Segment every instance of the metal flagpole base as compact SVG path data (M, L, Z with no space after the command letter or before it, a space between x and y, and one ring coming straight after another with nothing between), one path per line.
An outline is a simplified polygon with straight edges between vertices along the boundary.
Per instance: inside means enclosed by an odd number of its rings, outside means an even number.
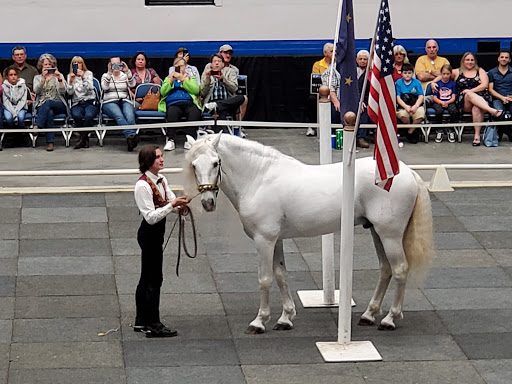
M297 291L300 300L304 308L333 308L338 307L339 303L339 290L335 290L335 303L324 303L323 290L305 290L303 291ZM356 306L355 300L351 299L351 305L352 307Z
M383 361L381 356L371 341L353 341L348 344L341 344L337 342L316 342L316 345L325 362L349 362L372 361Z

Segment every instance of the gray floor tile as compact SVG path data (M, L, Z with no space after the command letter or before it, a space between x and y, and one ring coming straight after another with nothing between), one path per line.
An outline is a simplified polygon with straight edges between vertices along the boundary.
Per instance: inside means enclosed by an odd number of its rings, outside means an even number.
M426 310L429 311L434 309L431 303L419 289L407 289L406 292L403 307L404 311L422 311ZM352 309L358 312L364 312L373 294L373 290L363 290L365 291L353 290L353 297L357 305ZM394 289L389 289L384 299L382 307L383 313L387 313L389 309L394 296ZM406 312L403 316L407 316Z
M500 265L504 267L512 267L512 251L509 249L491 249L488 251L495 261Z
M15 301L13 297L0 297L0 319L13 319L14 317L14 305Z
M259 257L256 253L252 254L248 253L243 253L239 254L214 254L209 257L212 268L215 273L232 272L254 272L258 270ZM286 269L289 271L308 271L309 268L300 253L285 252L285 257Z
M434 217L441 216L453 216L453 214L443 201L432 201L431 203L432 209L432 213Z
M17 270L18 262L17 258L6 258L1 260L0 265L0 276L16 276L17 274Z
M465 227L457 217L453 216L433 216L433 227L435 232L461 232L465 231Z
M216 293L216 288L212 276L209 274L193 274L181 273L180 277L172 276L165 277L162 285L161 292L164 293ZM124 275L116 276L117 287L120 294L134 294L140 277L137 273L130 275Z
M19 224L21 220L21 209L19 208L6 208L2 207L1 209L0 207L0 223L3 224Z
M112 222L128 221L137 222L139 225L142 220L142 216L139 213L138 207L134 206L127 207L125 206L112 206L107 208L108 221L111 223Z
M133 193L129 192L122 192L118 193L106 193L105 195L106 207L126 207L130 206L132 207L136 207L136 205Z
M0 346L0 377L3 376L4 370L8 369L9 365L9 344L7 343L1 343Z
M90 318L113 317L119 316L119 308L118 301L116 296L110 296L104 295L102 296L61 296L39 297L23 297L17 298L16 303L15 315L17 319L46 319L69 318Z
M512 216L512 208L508 205L503 203L503 201L498 201L486 200L484 205L481 201L480 203L464 201L458 202L446 202L446 204L453 213L454 215L459 216L479 216L477 217L486 216Z
M346 363L340 364L331 363L327 364L288 364L264 366L260 365L241 365L245 375L247 384L287 383L288 384L309 384L313 383L330 384L339 384L341 379L344 384L365 384L365 380L355 364Z
M12 320L0 320L0 344L4 344L4 343L8 344L11 342L12 334Z
M4 195L0 196L0 208L21 208L22 196L20 195Z
M18 256L19 250L19 241L17 240L4 240L0 241L0 258L14 258Z
M469 361L433 361L411 362L395 362L361 363L357 365L367 384L381 384L392 383L415 384L438 384L459 383L486 384L479 375Z
M18 266L18 276L45 275L72 275L113 274L113 262L111 256L101 257L95 257L91 256L85 257L68 257L59 256L55 257L26 257L19 259Z
M512 317L512 309L496 309L489 311L468 310L448 311L439 311L437 312L446 326L453 335L463 334L484 333L501 333L512 332L512 325L510 321Z
M463 223L465 228L469 231L475 232L484 231L484 232L491 231L509 231L512 226L512 216L461 216L457 218Z
M101 207L91 207L87 208L83 207L71 208L24 208L22 210L22 223L64 223L87 222L107 222L106 208Z
M116 238L110 239L113 255L117 256L128 255L135 255L140 254L140 247L138 243L134 232L134 236L131 238Z
M23 223L20 226L20 239L80 239L85 238L89 239L96 238L108 238L109 236L108 227L106 223L56 223L49 225L46 223L27 224Z
M257 275L257 273L220 273L218 274L214 274L214 278L219 292L254 292L259 291L259 285ZM309 272L297 272L289 271L287 280L290 290L293 291L308 289L318 289L318 288ZM271 290L278 290L277 284L274 281Z
M497 266L497 262L491 256L487 250L481 249L465 249L461 250L435 250L432 263L432 268L468 268L489 267L493 267Z
M49 239L28 239L20 240L20 257L44 257L65 256L69 257L86 256L111 256L112 254L110 246L110 241L107 239L83 239L61 239L57 240Z
M108 318L71 318L37 319L15 319L12 333L13 343L35 343L64 342L109 341L118 340L122 337L119 332L113 332L103 338L98 337L98 333L105 333L109 330L118 328L120 325L119 318L112 317Z
M0 276L0 297L13 297L15 293L15 282L16 278L13 276Z
M473 362L474 366L478 372L486 382L488 384L508 384L512 382L512 360L478 360Z
M138 228L139 228L140 224L139 222L131 221L117 221L113 222L111 220L108 224L110 237L113 238L127 238L136 236Z
M512 287L512 279L500 268L448 268L444 269L432 269L425 283L425 288L477 288L508 287Z
M245 383L245 379L240 366L229 366L213 366L203 367L199 366L175 367L129 368L127 370L128 384L150 383L155 384L236 384Z
M79 277L71 275L66 275L62 276L56 275L50 276L21 276L17 278L16 285L16 293L17 297L30 296L82 296L105 295L116 295L116 290L114 275L80 275Z
M46 384L69 383L92 384L126 384L126 378L123 368L86 368L84 369L12 369L9 373L9 384Z
M476 239L487 249L512 249L512 232L508 231L499 232L495 231L496 232L477 232L473 233Z
M194 260L186 257L181 260L179 269L180 275L193 273L200 274L211 274L210 262L205 255L198 255ZM114 256L115 271L116 275L140 274L141 255L136 255L132 256ZM164 279L176 277L176 257L166 257L164 259L163 269Z
M257 252L254 243L247 236L241 237L232 237L224 236L222 237L201 237L201 243L203 244L203 248L207 246L207 254L232 253L236 254L241 253L249 253L253 254Z
M19 237L19 225L17 224L12 223L8 224L0 224L0 240L9 240L18 239Z
M23 208L52 208L63 207L67 208L84 207L105 207L104 193L71 193L67 194L33 194L23 195Z
M33 369L56 368L88 368L119 367L123 367L122 352L120 342L77 342L55 343L16 343L12 344L11 351L13 358L10 367L13 369Z
M126 367L147 367L156 366L160 367L193 366L212 366L235 365L239 365L239 360L232 341L223 339L205 340L187 340L178 338L162 339L158 340L128 341L124 342L123 347L125 362Z
M495 309L508 308L512 307L512 288L474 288L470 290L462 288L450 289L425 289L424 294L437 310L450 310L473 309Z
M435 233L434 237L435 249L440 250L468 249L475 249L482 248L482 245L475 238L471 233L464 232L452 233L445 232L443 233Z
M250 322L257 314L260 303L260 296L259 292L228 292L220 294L225 311L228 316L239 315L243 314L247 316L247 322ZM279 317L282 311L282 300L279 291L275 290L270 292L269 301L270 299L271 316L275 319ZM297 297L292 293L296 307L297 312L303 309ZM308 309L308 311L319 311L316 309ZM320 312L325 312L325 309L321 309Z
M489 333L477 334L455 335L454 338L460 347L468 357L470 360L487 359L512 359L512 332L507 333Z

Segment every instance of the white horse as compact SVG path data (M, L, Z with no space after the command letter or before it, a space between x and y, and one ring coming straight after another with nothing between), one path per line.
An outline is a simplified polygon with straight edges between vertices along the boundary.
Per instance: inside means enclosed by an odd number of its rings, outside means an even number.
M250 334L262 334L270 318L269 295L273 272L282 297L283 310L274 330L288 330L293 328L292 320L296 314L295 306L286 281L286 270L283 249L283 238L310 237L339 231L341 223L342 182L342 163L324 165L307 165L270 147L234 136L217 134L207 136L196 141L188 136L188 141L192 145L186 156L184 167L185 177L185 190L190 197L200 191L203 208L207 211L215 211L218 188L222 190L238 212L246 234L254 241L260 258L258 272L260 291L260 309L245 333ZM383 298L392 277L396 283L395 295L389 312L381 321L378 329L395 330L395 319L403 319L402 308L408 274L411 270L426 272L431 257L432 241L432 217L429 194L420 177L404 164L400 162L400 173L395 178L389 193L374 184L375 161L371 158L356 159L355 202L355 224L370 228L380 263L380 278L370 303L359 321L359 325L374 325L376 315L380 315Z

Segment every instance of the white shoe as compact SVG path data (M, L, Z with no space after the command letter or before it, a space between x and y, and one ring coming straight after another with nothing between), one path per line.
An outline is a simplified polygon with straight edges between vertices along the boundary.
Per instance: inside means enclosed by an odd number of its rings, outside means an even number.
M240 127L239 132L239 137L244 138L248 137L246 136L248 135L244 132L243 128Z
M215 102L208 102L210 103L206 103L204 106L207 110L212 111L216 109L217 107L217 103Z
M189 150L191 149L191 145L188 141L184 143L184 148L185 150Z
M456 139L455 141L455 133L453 132L449 132L448 135L448 141L451 143L455 143Z
M443 139L443 134L442 132L438 132L436 135L435 142L437 143L441 143Z
M310 127L307 129L306 136L316 136L317 134L316 130L314 128Z
M172 140L168 140L164 147L164 151L170 151L175 150L175 144L174 140L170 139Z

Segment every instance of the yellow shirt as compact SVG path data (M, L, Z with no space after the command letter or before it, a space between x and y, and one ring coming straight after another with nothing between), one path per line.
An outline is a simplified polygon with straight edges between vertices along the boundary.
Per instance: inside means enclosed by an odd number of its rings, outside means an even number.
M418 74L419 72L440 71L443 65L450 64L448 60L443 57L437 56L433 62L427 55L423 55L417 59L415 66L415 73ZM421 82L424 90L429 81L425 81L427 82Z
M317 74L321 74L327 69L329 65L325 63L325 58L322 59L314 63L312 70L312 73Z

